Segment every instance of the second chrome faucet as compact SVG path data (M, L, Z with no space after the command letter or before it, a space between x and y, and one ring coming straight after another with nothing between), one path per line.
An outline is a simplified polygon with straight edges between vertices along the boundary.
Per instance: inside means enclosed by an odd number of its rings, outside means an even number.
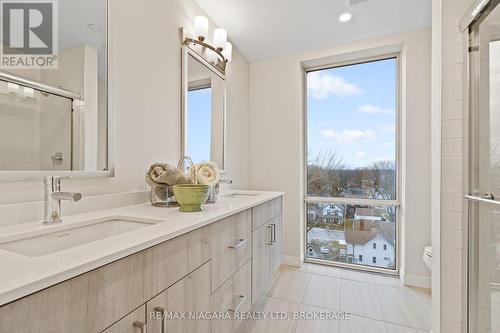
M54 176L44 177L44 217L43 224L56 224L62 222L61 211L61 200L65 200L74 202L78 201L82 198L82 194L77 192L65 192L61 191L61 178Z

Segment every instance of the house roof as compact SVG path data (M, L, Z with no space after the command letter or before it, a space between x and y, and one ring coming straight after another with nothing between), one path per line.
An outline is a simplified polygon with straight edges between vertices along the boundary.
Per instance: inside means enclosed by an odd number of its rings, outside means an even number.
M394 223L384 221L362 220L360 221L356 221L353 225L353 229L347 230L346 229L345 234L346 240L348 244L354 244L363 245L367 243L374 238L379 234L389 243L394 246L395 225Z

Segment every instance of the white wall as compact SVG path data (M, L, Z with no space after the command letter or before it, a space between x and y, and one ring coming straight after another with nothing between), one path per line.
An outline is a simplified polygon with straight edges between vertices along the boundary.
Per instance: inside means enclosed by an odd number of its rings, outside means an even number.
M250 68L250 140L249 183L252 188L285 191L284 242L284 258L287 263L298 264L303 256L303 202L304 162L302 141L303 135L303 94L301 62L329 56L342 54L399 43L403 45L403 66L404 86L403 97L405 162L403 167L406 195L402 198L404 210L404 226L401 230L400 239L404 245L401 269L407 283L430 287L430 273L421 258L425 246L431 244L430 221L430 112L431 54L431 29L426 29L387 37L371 39L337 47L307 52L251 63Z
M131 0L111 0L112 34L115 50L115 58L110 60L114 69L115 77L110 78L114 84L115 98L114 102L115 114L115 155L116 177L103 179L73 179L64 181L64 189L81 191L86 196L107 193L141 190L145 189L144 175L149 165L157 160L176 164L180 154L181 52L179 28L183 26L190 28L196 15L204 14L194 0L150 0L146 2ZM234 187L246 188L248 184L248 129L248 63L237 49L233 49L233 60L228 69L227 92L228 154L227 167L228 175L234 182ZM43 198L43 186L41 180L18 182L0 182L0 204L38 200Z

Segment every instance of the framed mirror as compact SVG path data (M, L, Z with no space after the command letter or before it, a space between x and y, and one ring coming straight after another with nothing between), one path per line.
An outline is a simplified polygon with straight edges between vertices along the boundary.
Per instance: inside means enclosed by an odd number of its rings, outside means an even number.
M202 57L188 47L183 45L182 70L182 138L182 154L190 156L195 163L211 161L216 163L220 170L224 170L225 164L225 148L226 132L225 127L226 123L225 114L226 109L225 96L226 92L225 81L225 76L221 73Z
M113 176L111 137L112 133L108 73L108 0L65 0L51 2L54 9L48 29L52 29L52 57L57 60L57 65L32 67L26 66L1 66L0 71L0 179L5 180L53 175L66 176ZM3 40L3 47L10 47L18 57L29 56L31 51L24 48L15 48L15 32L10 32L10 40ZM39 47L46 46L45 35L33 30L30 41L34 38ZM45 12L41 10L39 16L46 20ZM10 15L10 19L14 20L16 16Z

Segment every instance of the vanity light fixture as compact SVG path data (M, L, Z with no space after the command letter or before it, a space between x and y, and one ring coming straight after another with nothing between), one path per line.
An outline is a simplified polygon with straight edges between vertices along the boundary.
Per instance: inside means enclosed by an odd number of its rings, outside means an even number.
M485 7L490 1L491 0L483 0L479 2L473 10L471 14L472 17L476 17Z
M342 23L346 23L350 21L352 19L353 15L351 12L345 12L341 14L340 13L339 20Z
M207 18L203 16L196 16L194 22L194 38L192 33L190 36L185 29L181 27L181 32L183 43L187 46L192 48L193 45L198 45L202 47L202 51L206 60L213 64L218 69L223 73L225 73L226 64L232 60L232 44L227 41L227 31L222 28L216 28L214 31L213 40L212 44L207 41L208 33L208 25L209 23Z

